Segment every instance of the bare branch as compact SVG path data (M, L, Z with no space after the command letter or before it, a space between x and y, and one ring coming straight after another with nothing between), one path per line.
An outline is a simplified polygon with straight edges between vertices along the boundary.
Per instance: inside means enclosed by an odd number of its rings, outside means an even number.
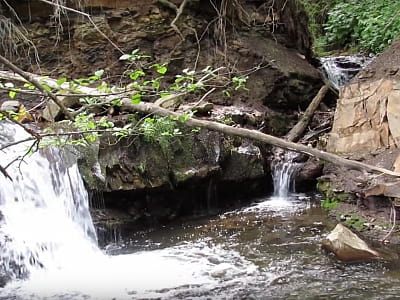
M3 168L0 164L0 171L4 176L12 181L12 179L10 175L8 173L5 168Z
M22 77L27 81L31 83L44 95L52 99L59 107L64 114L68 119L73 120L74 118L73 116L63 104L59 98L56 95L49 91L45 89L41 83L28 73L24 71L15 65L10 61L4 57L0 55L0 62L13 71L18 74Z

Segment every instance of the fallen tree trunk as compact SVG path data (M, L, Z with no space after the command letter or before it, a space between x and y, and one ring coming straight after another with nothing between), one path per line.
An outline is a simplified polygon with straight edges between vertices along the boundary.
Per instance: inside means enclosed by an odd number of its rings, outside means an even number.
M258 141L281 148L301 153L347 168L362 171L367 171L380 173L395 177L400 177L400 173L394 172L390 170L352 160L347 159L331 153L326 152L310 147L292 142L253 130L229 126L221 123L197 119L193 118L189 118L184 124L190 127L200 127L230 135L238 136ZM179 119L184 114L165 109L150 103L142 102L138 104L132 104L130 99L122 99L123 109L129 111L142 112L150 114L156 114L162 116L171 116ZM10 80L29 81L29 78L19 76L8 72L0 72L0 78L5 77ZM80 92L82 92L93 95L94 98L100 94L95 88L84 87L78 87ZM112 100L122 97L119 95L103 96L104 102L109 101L110 104ZM42 80L50 86L57 86L56 80L46 78Z
M221 123L197 119L193 118L189 118L184 124L190 127L200 127L230 135L238 136L258 141L278 147L289 150L309 155L334 164L351 169L362 171L368 171L381 173L396 177L400 177L400 173L394 172L386 169L356 161L347 159L331 153L326 152L310 147L292 142L253 130L229 126ZM160 115L161 116L171 116L177 118L182 117L181 113L174 112L149 103L131 104L130 99L122 99L123 109L129 111Z
M298 122L288 133L285 137L287 141L295 142L299 140L303 134L310 121L311 120L314 113L325 96L329 88L325 85L321 87L321 88L310 104L307 108L303 115Z

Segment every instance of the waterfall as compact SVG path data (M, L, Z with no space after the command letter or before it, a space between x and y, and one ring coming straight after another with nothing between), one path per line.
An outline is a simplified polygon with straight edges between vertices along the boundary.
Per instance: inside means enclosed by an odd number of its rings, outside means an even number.
M274 158L272 162L272 173L274 189L273 197L284 198L288 197L289 193L294 191L294 183L292 178L297 169L301 165L293 160L299 155L297 153L289 151L284 151L280 149L277 149L274 154Z
M322 66L322 70L326 77L331 83L333 87L339 90L340 87L344 85L361 70L372 61L372 58L359 55L347 55L349 56L326 57L321 57L320 59Z
M58 268L68 263L70 259L76 259L78 252L93 251L96 247L96 234L88 208L88 196L78 170L76 159L71 151L67 149L62 150L49 147L38 151L32 154L26 154L32 142L19 144L0 150L0 161L3 167L7 166L7 172L13 181L0 174L0 277L4 276L9 280L26 278L40 269ZM8 122L0 122L0 149L6 145L30 136L22 128Z
M0 166L5 167L12 180L0 173L0 299L30 300L57 299L72 300L81 299L92 300L115 299L159 298L170 289L177 287L188 287L189 291L192 285L211 284L219 280L210 276L219 265L210 264L204 257L204 250L215 251L202 245L193 245L189 242L178 246L157 250L115 255L107 255L107 246L103 251L98 247L96 233L89 211L87 194L76 163L76 158L70 149L45 148L28 155L30 143L21 143L8 147L4 147L29 137L22 128L4 120L0 125ZM99 205L103 205L104 200L100 199Z

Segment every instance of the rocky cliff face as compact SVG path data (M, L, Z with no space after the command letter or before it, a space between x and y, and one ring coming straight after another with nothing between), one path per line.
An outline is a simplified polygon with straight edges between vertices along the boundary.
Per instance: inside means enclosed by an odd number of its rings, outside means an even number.
M158 63L170 62L170 69L168 74L171 78L185 68L200 69L206 66L224 66L236 73L249 73L249 93L243 93L234 100L220 96L214 101L220 104L246 103L246 105L261 106L265 105L280 109L295 109L306 106L320 85L320 75L307 60L311 56L310 39L307 27L307 16L297 0L285 1L230 1L223 0L189 1L176 21L177 31L170 25L176 16L174 9L181 5L182 1L162 1L158 0L122 1L91 0L82 2L83 8L90 13L97 28L86 18L70 12L61 18L62 22L58 24L48 17L52 7L37 1L15 1L14 6L21 18L30 22L25 24L29 37L35 44L41 59L40 68L34 62L33 52L30 53L30 60L20 56L18 63L29 71L55 76L80 77L89 75L100 69L105 69L108 76L118 82L124 66L118 59L122 52L129 53L135 49L139 49ZM119 49L112 45L111 40Z
M399 148L400 144L400 77L398 73L400 62L398 53L400 53L400 41L397 41L391 46L379 57L374 61L345 87L341 88L336 110L333 127L329 138L327 147L328 151L352 154L357 152L367 154L381 152L386 150Z

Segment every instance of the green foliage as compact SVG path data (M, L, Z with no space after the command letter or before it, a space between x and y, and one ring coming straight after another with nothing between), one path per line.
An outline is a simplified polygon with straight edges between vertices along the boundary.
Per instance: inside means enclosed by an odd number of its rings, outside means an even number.
M159 145L165 156L169 160L172 156L172 152L171 145L172 139L182 135L183 133L179 127L178 120L170 117L164 117L155 116L151 117L145 118L143 122L139 125L139 132L143 134L145 140Z
M324 44L326 49L333 49L342 48L348 46L375 54L380 53L400 35L400 1L372 0L355 0L343 1L331 1L335 4L329 12L327 20L324 26L325 35L319 39L319 44Z
M347 194L334 192L329 185L329 183L323 182L318 182L317 185L317 190L324 194L324 199L321 203L321 207L326 210L330 210L335 209L340 202L345 202L348 198Z
M363 219L353 215L346 217L345 222L344 220L343 224L348 227L353 228L358 231L362 231L364 228L364 224L367 223Z
M328 211L333 209L336 208L339 203L339 202L331 198L328 198L324 199L321 203L321 207L326 210L328 210Z
M47 137L41 139L39 147L72 145L85 146L98 140L99 136L106 132L118 140L135 135L141 135L146 141L159 145L168 160L172 154L171 145L175 138L183 135L181 125L194 115L192 111L185 113L178 118L152 116L144 118L136 115L128 115L123 124L119 121L114 123L111 115L121 112L115 108L122 105L121 99L129 97L132 104L139 104L145 96L150 101L165 97L191 93L197 91L203 92L209 90L219 88L232 92L240 90L247 90L245 84L248 78L247 76L233 76L229 71L222 75L216 74L224 68L213 69L209 66L199 71L184 69L181 74L177 74L172 83L165 80L165 76L168 72L168 63L151 63L147 60L150 56L143 54L137 48L129 54L121 55L120 60L126 63L126 69L121 78L119 87L107 82L107 78L104 70L99 70L89 77L74 79L69 79L65 77L60 78L49 86L49 81L44 77L39 80L44 89L55 94L72 94L81 95L79 102L82 106L79 111L71 112L76 113L73 121L63 121L64 133L59 135L50 128L43 132ZM22 87L15 86L12 82L0 83L0 88L8 89L10 98L14 98L19 91L29 92L38 90L32 83L24 83ZM0 118L19 118L19 114L11 112L0 114ZM81 86L89 86L100 94L86 95L86 89L81 89ZM191 131L196 132L200 130L196 128ZM68 130L71 134L64 134Z
M245 87L245 85L248 79L248 76L243 76L237 77L235 76L230 80L235 84L234 89L236 91L241 89L245 90L249 90Z

